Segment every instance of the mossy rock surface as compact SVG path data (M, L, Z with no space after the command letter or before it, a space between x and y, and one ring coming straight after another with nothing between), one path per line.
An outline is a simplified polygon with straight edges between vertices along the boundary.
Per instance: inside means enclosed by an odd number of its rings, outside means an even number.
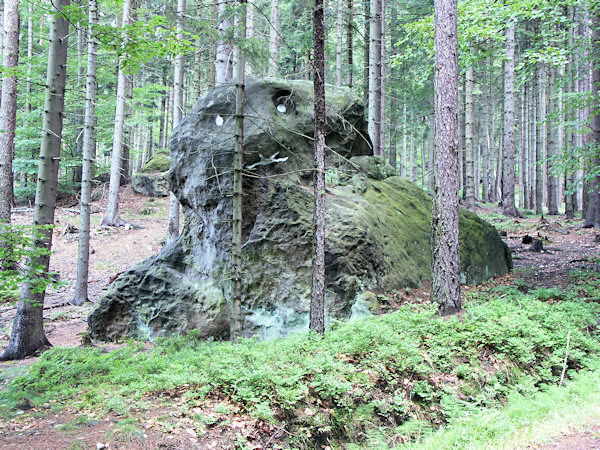
M202 336L227 337L229 328L231 213L231 197L226 194L232 185L231 171L216 169L232 167L235 100L233 87L226 86L211 91L177 127L171 139L171 188L184 207L185 225L179 239L117 279L88 318L93 336L111 340L123 335L150 337L199 329ZM313 148L311 137L314 128L312 83L266 79L247 83L248 110L254 113L246 123L244 165L255 174L244 179L243 265L244 335L267 338L307 329L311 284L313 220L312 166ZM328 321L371 313L378 309L376 292L417 286L430 277L430 198L420 187L391 174L380 159L369 157L370 143L361 136L367 136L362 102L351 90L328 87L328 167L339 168L339 184L328 188L326 199L326 313ZM474 283L506 272L511 264L509 252L493 227L471 214L461 213L461 269L465 282ZM359 156L360 165L347 161Z
M159 152L152 157L142 168L139 172L146 173L154 173L165 172L169 170L170 164L170 159L169 154L163 152Z
M169 195L168 174L166 171L161 173L137 173L132 176L132 182L131 182L133 190L138 194L149 197L163 197Z

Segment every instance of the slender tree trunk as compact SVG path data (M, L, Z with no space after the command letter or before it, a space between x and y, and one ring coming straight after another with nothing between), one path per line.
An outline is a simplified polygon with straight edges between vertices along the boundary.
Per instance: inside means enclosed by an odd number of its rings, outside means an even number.
M548 209L550 215L558 215L558 196L557 179L549 167L548 170L548 181L547 185L548 189ZM548 153L548 157L551 158L558 155L558 127L553 124L548 124L547 127ZM549 65L548 70L548 113L553 114L556 110L554 90L555 84L555 69Z
M536 174L535 193L536 202L535 207L535 214L543 214L543 190L542 179L543 177L541 161L543 160L542 124L542 97L541 68L538 64L534 77L535 76L536 87L535 91L536 99L536 143L535 170Z
M488 82L487 71L488 73L487 61L484 61L484 68L482 73L483 77L482 82L482 123L483 127L482 146L482 173L483 177L482 186L482 201L487 202L490 200L489 191L489 160L490 146L489 123L489 107Z
M404 94L403 99L403 120L402 124L403 140L402 160L401 173L401 178L407 179L408 173L407 169L408 163L408 159L407 136L407 112L406 97Z
M496 144L496 133L495 122L496 106L492 79L491 78L488 86L489 90L490 107L489 114L489 133L490 137L489 140L490 144L489 151L490 158L489 165L490 163L489 178L490 188L488 201L492 202L496 202L498 198L496 186L497 186L495 175L495 169L496 165L495 163L499 156L499 148ZM493 74L493 60L490 56L489 62L489 66Z
M530 182L529 187L529 201L530 209L535 210L535 187L536 183L535 178L536 173L535 168L535 161L537 138L536 139L537 128L536 123L537 111L536 92L537 94L536 77L535 72L534 75L533 85L529 89L529 102L530 106L529 115L530 122L529 123L530 133L529 158L529 178Z
M215 68L215 85L220 85L230 81L233 77L233 58L231 44L224 39L228 29L232 26L231 19L226 17L227 3L219 0L217 0L218 18L218 30L221 36L220 40L217 45Z
M417 179L417 165L416 150L414 142L414 132L411 128L410 137L410 147L409 145L410 157L409 178L411 182L416 183Z
M371 11L370 16L370 34L369 57L369 90L368 113L368 131L373 147L373 155L381 155L380 131L381 121L381 20L381 0L370 0Z
M86 81L86 93L83 138L82 176L81 185L79 241L77 264L77 277L74 295L71 303L78 306L83 305L88 299L89 248L90 236L90 220L91 186L93 174L93 163L95 155L95 141L94 136L95 128L95 101L97 86L96 76L98 43L94 28L98 21L98 11L97 0L89 0L88 27L87 70Z
M432 192L434 188L434 170L435 140L435 116L434 114L430 116L429 148L429 152L428 177L427 189Z
M396 170L397 168L397 131L398 129L396 120L390 120L390 141L389 156L388 160L390 165ZM398 103L396 97L392 97L391 104L391 111L398 111Z
M314 74L315 128L315 161L316 165L314 190L315 206L314 223L315 221L313 271L309 325L311 330L323 335L325 326L324 309L325 267L325 147L326 125L325 92L325 56L324 9L323 0L315 0L313 14L314 52Z
M230 334L232 341L237 342L242 335L243 326L242 299L242 226L243 218L242 214L243 202L243 182L244 130L245 80L245 57L239 46L236 46L235 51L237 64L235 132L235 143L233 191L232 245L233 283L233 294L231 316ZM237 29L238 37L237 42L242 42L246 37L246 16L245 12L246 0L241 0L241 6Z
M525 85L523 85L521 92L520 101L519 118L520 116L519 133L519 206L521 209L526 208L527 176L526 175L527 165L526 158L527 150L526 146L527 138L527 122L525 116Z
M254 24L255 10L254 12L255 7L254 2L249 2L251 3L246 2L246 39L250 39L250 38L254 37ZM252 74L252 66L249 64L245 64L245 74L250 75Z
M364 51L363 56L365 64L363 70L363 81L364 89L363 93L364 99L364 104L368 109L370 92L370 70L371 66L369 62L370 60L371 47L370 43L371 39L370 33L371 21L371 9L370 0L363 0L365 18L364 27L364 45L363 49Z
M347 51L348 73L348 85L351 89L353 86L353 43L354 29L353 25L354 7L353 0L347 0L348 16L348 22L346 39L347 45Z
M343 48L343 18L344 0L337 0L337 15L336 32L337 36L336 59L336 75L335 84L338 88L342 86L342 70Z
M379 42L381 55L380 64L380 74L379 99L380 108L379 121L379 142L380 148L379 155L385 158L386 136L386 79L387 75L386 62L386 29L385 25L386 17L385 10L386 0L380 0L381 4L381 27L380 25L381 31Z
M466 165L465 166L465 174L464 195L466 208L470 211L474 212L475 208L475 194L474 171L474 144L473 139L474 115L474 98L473 94L474 76L473 64L470 64L466 71L465 80L465 145L464 149Z
M3 69L7 72L2 79L2 86L0 112L0 222L10 223L13 198L13 183L12 162L14 154L14 145L16 122L17 98L17 77L13 70L18 66L19 34L19 21L18 0L4 0L3 25Z
M510 217L518 217L519 215L515 203L515 115L514 80L515 36L515 25L511 24L506 31L504 71L504 137L503 142L504 146L503 155L503 181L502 196L503 214Z
M184 82L184 54L181 53L175 56L174 67L174 89L173 124L174 128L183 119ZM172 242L179 236L180 204L176 196L171 191L170 195L168 224L167 231L167 242ZM186 12L186 0L178 0L177 7L177 22L176 27L178 40L182 42L184 38L183 31L183 24Z
M68 22L65 15L55 14L51 25L46 87L38 177L33 225L40 228L41 237L35 240L34 245L36 249L43 250L30 257L27 263L27 280L22 284L20 297L9 344L0 359L20 359L33 354L50 345L43 328L43 306L45 295L45 287L44 280L48 275L52 237L52 228L48 227L54 224L54 217L58 180L59 159L62 140L62 120L63 116L68 40ZM55 0L53 5L60 12L69 4L69 0Z
M461 107L459 111L460 130L459 145L459 191L462 190L462 194L463 200L465 195L466 177L466 146L465 148L466 139L466 77L464 77L462 87L462 96L459 90L459 98L461 101Z
M589 203L584 223L584 227L593 227L600 230L600 175L596 175L591 183L589 197ZM592 52L596 55L600 54L600 11L596 10L593 15L592 48ZM600 113L596 107L592 112L591 129L591 137L592 141L596 146L600 147ZM592 88L592 92L593 98L597 98L600 94L600 65L596 63L593 67ZM597 150L593 162L593 167L597 168L600 167L600 157Z
M121 174L121 162L122 156L125 115L127 86L127 77L122 67L125 58L119 58L117 77L117 89L115 119L113 138L111 161L111 168L107 209L101 225L110 226L122 226L126 223L118 216L118 198ZM131 24L131 17L133 6L132 0L124 0L122 22L123 29ZM124 30L123 41L127 42L128 38Z
M457 4L456 0L434 0L435 18L435 75L434 79L436 126L435 182L432 211L432 280L431 299L439 304L439 314L444 315L455 313L461 309L460 290L460 267L458 237L458 107L458 73Z
M426 175L426 158L427 140L428 130L426 126L422 134L421 150L421 184L424 189L426 187L426 183L425 179Z
M274 77L277 76L280 47L280 36L279 32L280 28L280 13L279 0L271 0L270 37L269 55L270 55L269 75Z

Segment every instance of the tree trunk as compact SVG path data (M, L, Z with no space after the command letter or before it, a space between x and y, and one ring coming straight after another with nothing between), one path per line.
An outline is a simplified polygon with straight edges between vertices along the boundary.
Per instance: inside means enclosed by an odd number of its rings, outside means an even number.
M381 123L381 0L370 0L371 9L370 16L370 34L369 57L369 91L368 114L368 131L373 147L373 155L381 155L380 131Z
M489 192L489 162L490 146L489 123L489 112L488 79L487 75L488 69L487 64L484 63L482 86L482 123L483 127L482 134L482 177L482 201L487 203L490 199Z
M435 18L435 76L434 80L436 125L435 182L432 211L432 278L431 299L439 304L439 314L448 315L461 310L460 287L460 268L458 234L459 221L458 215L458 73L457 4L456 0L434 0Z
M435 143L435 116L433 113L430 117L429 147L429 153L428 157L429 161L428 168L428 177L427 188L429 191L433 191L434 185L434 165Z
M370 0L363 0L365 20L364 25L364 45L363 49L364 51L363 56L364 60L363 77L363 82L364 88L363 93L364 99L364 103L368 108L369 103L370 89L370 63L369 65L371 51L370 46L371 39L370 34L371 21L370 14L371 9Z
M243 186L244 128L245 82L245 57L239 46L235 47L235 52L237 63L236 104L235 127L235 149L233 173L233 203L232 236L233 294L231 314L230 335L232 341L237 342L242 335L243 326L242 299L242 230ZM246 16L245 12L246 0L241 0L240 16L238 20L237 32L238 36L237 42L243 42L246 37Z
M278 65L280 49L280 13L279 0L271 0L270 36L269 54L270 56L269 75L274 77L277 76L278 70Z
M379 124L379 131L380 135L379 140L380 150L379 155L385 158L386 138L386 79L387 75L386 60L386 28L385 24L386 18L385 9L386 5L385 0L380 0L381 4L381 12L380 16L381 24L381 33L379 43L381 53L380 66L380 73L379 100L380 105Z
M593 227L600 230L600 175L596 175L592 181L589 194L589 203L584 223L584 227ZM593 17L592 46L592 52L597 56L600 52L600 11L596 10ZM600 113L596 107L592 112L591 129L591 135L592 143L596 145L596 148L600 147ZM593 67L592 88L592 92L593 98L597 98L600 94L600 65L595 63ZM591 166L596 168L600 167L600 157L597 150Z
M217 86L225 83L229 81L233 78L233 59L231 44L224 39L228 29L232 26L230 18L226 18L227 3L219 0L216 0L218 12L218 30L221 37L217 45L215 67L215 85Z
M16 124L17 96L17 77L14 71L18 64L19 36L19 21L18 0L4 0L3 25L3 68L5 73L2 79L2 86L0 110L0 222L11 223L11 211L13 200L13 183L12 162L14 154L14 144Z
M184 100L184 54L180 53L175 56L174 67L174 93L173 118L172 122L174 127L180 122L183 116ZM180 208L179 201L171 191L169 205L169 214L167 232L167 242L172 242L179 236ZM178 0L177 7L177 18L176 29L178 41L183 41L184 37L183 32L183 24L186 12L186 0Z
M465 195L466 175L466 149L465 151L466 134L466 76L463 79L463 83L462 96L459 91L459 98L461 101L461 107L459 110L460 131L459 144L459 191L462 190L463 200Z
M465 162L465 178L464 191L465 205L468 210L474 212L475 208L475 194L474 171L474 144L473 139L474 115L474 98L473 94L474 76L473 64L471 63L466 71L465 80L465 137L464 142Z
M489 118L489 133L490 137L489 158L490 169L488 173L490 186L489 191L489 196L488 201L495 202L498 200L498 195L496 187L497 185L495 177L495 169L499 151L499 148L496 144L496 137L495 120L496 106L492 79L491 78L488 86L490 103ZM489 66L493 74L493 60L490 55Z
M336 32L337 36L336 59L336 72L335 84L338 88L342 86L342 72L343 38L343 16L344 0L338 0L337 11L337 15Z
M503 169L502 173L503 179L502 196L503 214L510 217L518 217L519 215L515 203L515 115L514 80L515 36L515 25L511 24L506 31L504 71L504 137L503 142L504 146L503 153Z
M529 136L530 140L529 151L529 158L528 156L529 164L528 166L529 170L529 203L530 209L535 210L535 165L536 145L537 141L536 137L537 129L536 123L537 111L536 96L537 90L535 78L535 73L534 76L533 85L529 87L529 127L530 131Z
M558 196L557 179L549 167L548 170L548 181L547 185L548 189L548 211L549 215L558 215ZM551 158L558 155L558 127L553 124L548 124L547 127L548 153L548 157ZM555 69L549 65L548 70L548 113L553 114L556 109L554 90L555 86Z
M85 112L84 118L82 172L80 210L79 242L77 264L77 277L73 299L71 303L78 306L83 305L88 299L89 248L90 234L90 220L91 186L93 175L93 163L95 155L95 142L94 138L95 126L95 101L97 86L96 76L98 43L94 28L98 21L98 11L97 0L89 0L89 13L87 63Z
M402 156L401 175L402 178L407 179L408 173L407 167L408 165L408 159L407 136L407 106L406 97L404 94L403 99L403 121L402 123L403 139Z
M527 138L527 122L525 116L525 93L526 85L523 85L520 98L520 106L519 113L520 111L519 138L519 206L521 209L526 208L526 200L527 184L526 169L527 165L526 158L527 150L526 146Z
M390 143L388 162L396 171L397 167L397 131L398 129L396 120L390 120ZM398 111L398 103L396 97L392 97L390 106L392 111Z
M535 213L539 215L543 213L543 192L542 179L543 175L541 162L543 158L542 125L542 96L541 69L539 63L534 76L535 78L535 88L534 90L536 98L536 139L535 172L536 176L535 189L535 197L536 201L535 208Z
M312 285L309 324L310 329L323 335L325 326L324 309L325 267L325 145L326 123L325 94L325 64L324 9L323 0L315 0L313 14L314 52L314 72L315 130L315 161L316 165L314 190L315 206L314 222L315 226Z
M51 25L44 110L40 151L40 158L33 225L40 228L41 237L34 241L35 250L27 263L26 270L27 274L26 281L22 284L20 297L9 343L0 360L20 359L33 354L50 345L43 328L43 306L45 295L45 281L48 276L52 238L52 228L48 227L53 225L57 190L59 161L62 138L62 131L69 25L64 15L56 14ZM55 0L53 5L59 12L70 3L69 0Z
M353 42L354 30L353 25L354 7L353 0L347 0L348 16L348 22L346 39L347 45L348 79L348 85L351 89L353 86Z
M127 86L127 77L122 67L125 57L119 58L117 73L117 88L115 118L111 160L111 168L107 209L102 222L103 226L122 226L126 223L118 216L118 198L121 174L121 162L122 156L125 115ZM124 0L123 7L122 25L123 30L131 24L131 16L133 5L132 0ZM125 30L123 33L123 41L127 43L128 37Z

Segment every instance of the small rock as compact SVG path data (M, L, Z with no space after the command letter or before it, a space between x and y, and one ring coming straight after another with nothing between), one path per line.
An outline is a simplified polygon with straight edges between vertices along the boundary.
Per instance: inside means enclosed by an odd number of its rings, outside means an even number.
M535 239L537 240L534 240L530 248L530 251L537 252L541 252L543 249L543 244L541 240Z
M522 241L523 244L532 244L534 240L531 236L527 234L528 235L523 236Z
M17 409L25 411L25 410L29 410L33 408L33 406L31 402L28 398L25 397L22 399L15 405Z

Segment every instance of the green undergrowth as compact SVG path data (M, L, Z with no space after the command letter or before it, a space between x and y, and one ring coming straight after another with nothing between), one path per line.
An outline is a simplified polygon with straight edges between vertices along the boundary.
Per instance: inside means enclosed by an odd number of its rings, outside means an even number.
M305 447L329 442L364 443L374 439L394 445L413 439L444 424L451 423L484 407L497 407L513 395L530 396L548 383L556 383L561 375L569 331L567 377L594 364L600 345L596 332L599 309L595 303L585 303L569 295L556 302L545 301L547 292L534 290L524 294L515 289L500 288L487 293L479 293L468 301L462 315L439 319L431 306L402 306L398 312L338 324L322 338L312 334L302 334L266 342L246 340L239 344L200 341L192 335L158 340L149 351L139 342L108 353L98 348L56 348L44 353L38 362L32 365L27 375L18 377L11 382L0 403L9 406L27 397L35 406L46 402L127 415L176 398L184 415L187 407L201 408L216 400L227 400L233 414L247 413L262 420L285 426L290 445Z
M573 380L560 387L553 385L548 386L531 396L525 396L517 392L510 393L504 407L500 409L490 408L483 409L471 415L465 415L450 425L428 435L414 444L406 447L418 449L483 448L527 448L533 443L544 443L556 437L557 433L571 433L586 429L590 424L595 423L600 419L600 367L596 366L593 371L585 371L574 376Z

